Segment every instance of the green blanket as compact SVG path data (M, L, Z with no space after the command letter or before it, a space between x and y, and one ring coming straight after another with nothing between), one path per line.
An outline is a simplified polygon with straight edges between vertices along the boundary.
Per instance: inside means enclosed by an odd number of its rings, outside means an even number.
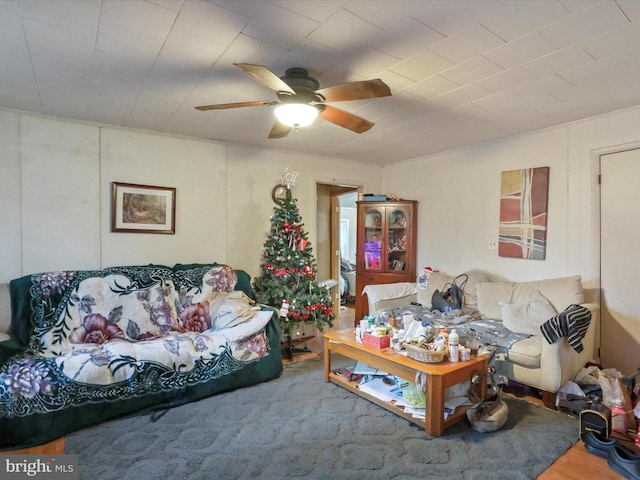
M120 416L178 405L221 392L276 378L282 370L278 316L273 308L255 305L248 274L223 265L194 265L117 267L96 271L51 272L27 276L11 281L12 317L11 340L0 345L0 450L16 449L45 443L77 429Z

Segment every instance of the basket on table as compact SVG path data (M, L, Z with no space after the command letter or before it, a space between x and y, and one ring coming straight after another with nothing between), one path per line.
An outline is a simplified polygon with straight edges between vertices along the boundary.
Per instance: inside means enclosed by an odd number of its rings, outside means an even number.
M435 344L424 344L420 346L404 342L403 346L409 357L415 360L426 363L437 363L442 361L447 354L447 349L439 351L435 350L436 346Z

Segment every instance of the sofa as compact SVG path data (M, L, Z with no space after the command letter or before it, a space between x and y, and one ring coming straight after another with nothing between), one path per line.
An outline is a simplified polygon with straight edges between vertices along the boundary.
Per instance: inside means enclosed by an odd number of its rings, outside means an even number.
M43 444L76 430L118 417L166 409L222 392L274 379L283 372L278 313L271 307L256 305L248 273L215 263L167 266L157 265L115 267L98 270L48 272L24 276L0 287L0 324L3 328L0 341L0 450L14 450Z
M512 332L513 342L506 348L504 364L508 380L540 390L546 405L553 406L556 394L567 381L572 380L581 368L588 362L597 360L599 348L599 306L594 303L586 303L581 279L578 275L524 282L510 282L488 272L479 269L465 272L468 278L463 292L464 302L462 313L470 315L470 321L487 320L497 320L507 333ZM430 274L426 289L416 288L416 284L378 285L374 295L377 301L370 305L370 312L378 314L385 309L400 312L411 309L411 302L419 303L425 311L431 310L431 298L436 289L442 291L456 276L438 272ZM551 325L552 319L558 318L572 305L578 305L590 314L588 328L579 342L579 349L569 343L569 337L559 337L552 343L542 334L541 325ZM458 330L465 328L459 324Z

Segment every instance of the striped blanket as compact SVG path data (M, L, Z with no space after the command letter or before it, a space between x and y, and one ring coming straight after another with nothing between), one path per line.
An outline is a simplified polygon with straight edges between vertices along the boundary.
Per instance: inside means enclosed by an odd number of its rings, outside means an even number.
M587 332L591 319L591 313L587 308L580 305L572 304L563 311L557 314L550 319L543 323L540 327L542 334L549 343L553 343L562 337L566 337L569 343L574 350L579 353L583 350L582 340Z

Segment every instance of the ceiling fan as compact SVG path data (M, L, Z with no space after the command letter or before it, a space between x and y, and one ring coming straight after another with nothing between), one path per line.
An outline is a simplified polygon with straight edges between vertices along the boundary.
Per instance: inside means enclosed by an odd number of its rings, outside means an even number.
M360 81L319 89L319 81L309 76L306 69L297 67L287 69L284 77L279 77L264 66L242 63L233 64L250 76L275 92L279 100L268 100L197 106L197 110L203 111L255 106L266 106L279 105L275 112L276 120L269 134L269 139L286 137L292 129L308 125L318 116L332 123L357 133L364 133L374 126L372 122L348 112L326 104L326 102L336 102L383 97L391 95L389 87L379 79Z

